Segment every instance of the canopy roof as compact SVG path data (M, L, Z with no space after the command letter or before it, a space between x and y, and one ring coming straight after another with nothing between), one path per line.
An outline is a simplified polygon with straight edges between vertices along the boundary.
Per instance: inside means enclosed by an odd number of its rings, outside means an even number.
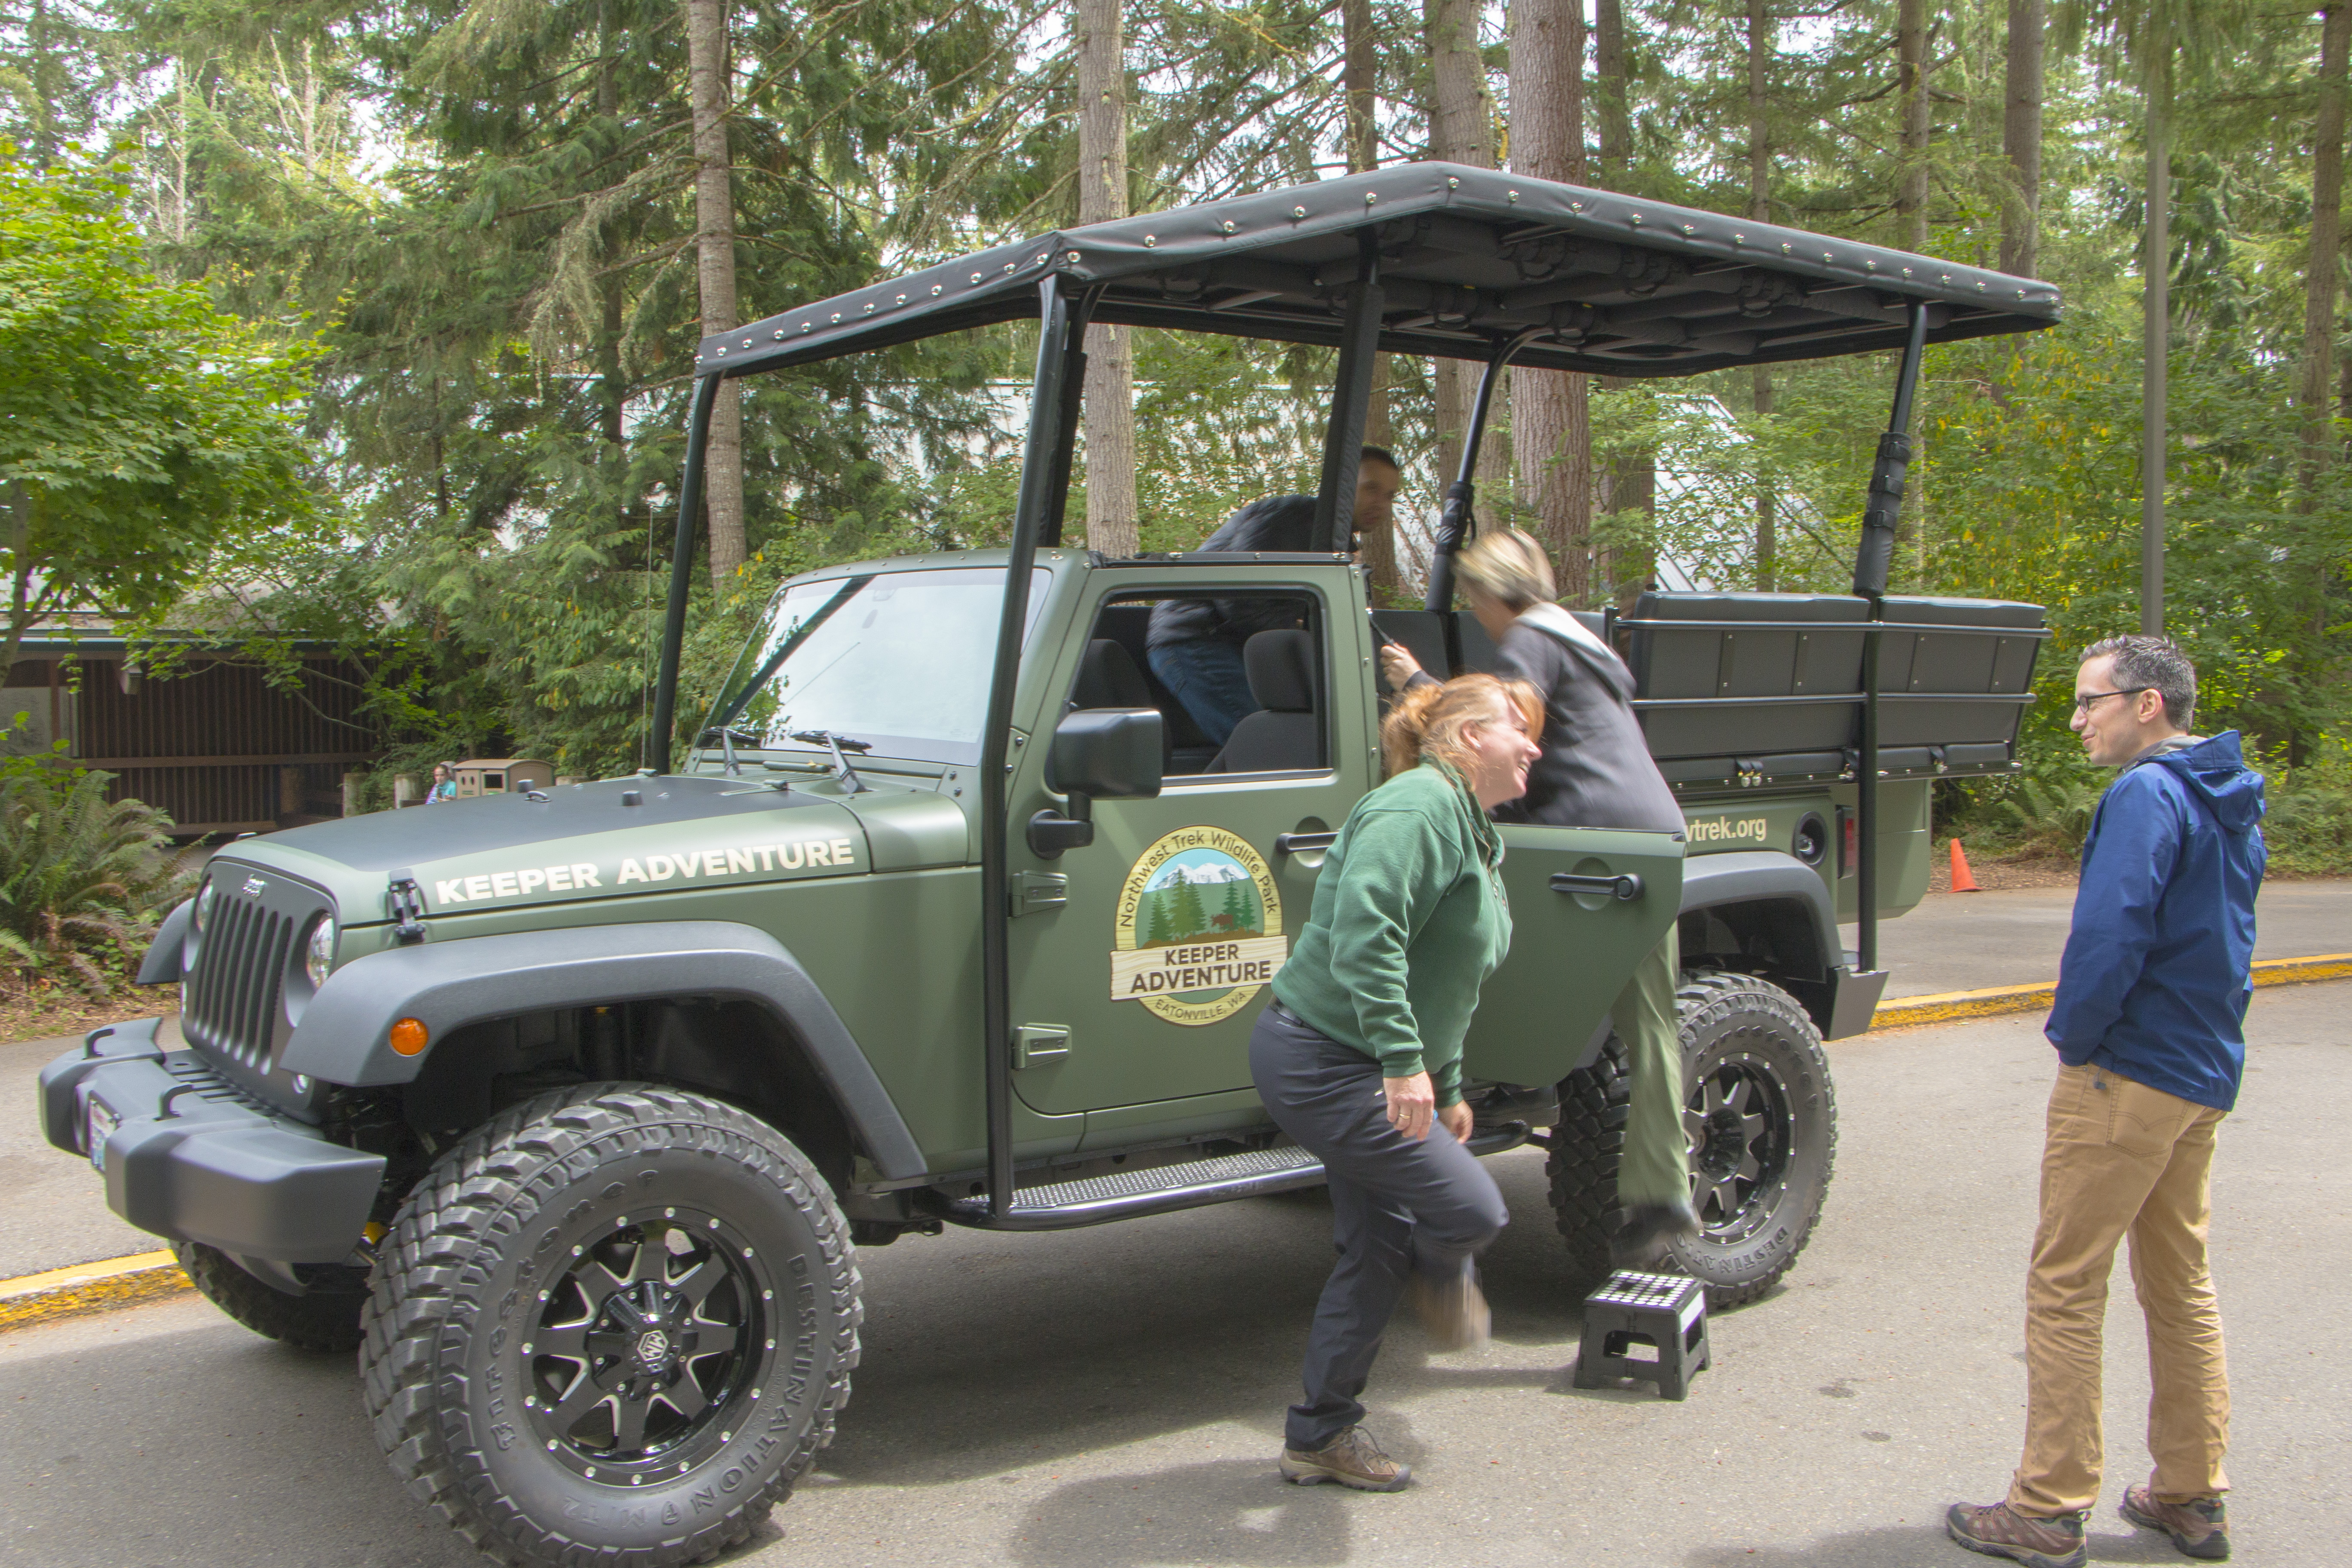
M1384 295L1381 348L1409 353L1484 360L1498 339L1547 328L1513 363L1622 376L1688 375L1727 366L1832 356L1902 346L1907 301L1929 302L1928 342L1947 342L2053 326L2062 312L2057 289L2041 281L1702 211L1463 165L1419 163L1084 226L988 249L705 339L696 374L736 376L1037 314L1040 278L1050 272L1099 294L1093 321L1324 344L1340 342L1347 292L1359 273L1358 232L1376 235Z

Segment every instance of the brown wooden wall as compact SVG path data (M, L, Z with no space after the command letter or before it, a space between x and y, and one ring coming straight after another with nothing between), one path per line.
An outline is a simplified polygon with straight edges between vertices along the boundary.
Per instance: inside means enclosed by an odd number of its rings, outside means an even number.
M68 699L74 759L116 774L110 797L140 799L168 812L183 832L263 830L301 819L340 815L340 775L372 758L371 735L355 722L360 669L345 662L306 660L299 691L272 687L256 666L213 662L172 680L142 679L134 694L123 692L118 658L80 658L79 689ZM48 660L21 660L9 671L8 687L47 687L51 679Z

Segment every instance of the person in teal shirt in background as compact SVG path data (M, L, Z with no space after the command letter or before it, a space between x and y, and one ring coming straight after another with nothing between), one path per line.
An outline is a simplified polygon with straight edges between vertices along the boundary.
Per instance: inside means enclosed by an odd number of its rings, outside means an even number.
M1409 1284L1422 1317L1447 1349L1484 1344L1490 1318L1472 1263L1508 1219L1498 1188L1466 1148L1473 1118L1460 1092L1462 1043L1483 984L1508 953L1511 919L1499 872L1504 852L1487 809L1525 791L1544 715L1540 696L1525 683L1475 674L1406 692L1392 708L1381 733L1391 778L1359 801L1334 841L1318 879L1310 913L1251 1037L1252 1078L1276 1124L1325 1164L1339 1258L1318 1301L1305 1361L1305 1400L1290 1408L1279 1468L1286 1479L1393 1492L1411 1479L1362 1429L1360 1395L1391 1315Z

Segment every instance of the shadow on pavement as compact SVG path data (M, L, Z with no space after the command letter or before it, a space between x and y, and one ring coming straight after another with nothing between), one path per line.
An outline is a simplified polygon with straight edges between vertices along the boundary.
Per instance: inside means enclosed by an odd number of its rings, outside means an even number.
M1685 1568L1908 1568L1915 1563L1928 1568L1958 1568L1991 1560L1971 1554L1950 1541L1939 1519L1932 1524L1890 1526L1837 1533L1786 1546L1711 1545L1690 1552L1681 1560ZM2110 1563L2144 1563L2184 1562L2167 1539L2148 1531L2103 1532L2095 1520L2088 1536L2089 1560L2094 1564Z
M1146 1568L1166 1563L1245 1564L1252 1568L1297 1568L1345 1563L1349 1557L1352 1510L1381 1505L1381 1499L1356 1496L1334 1485L1298 1488L1278 1479L1270 1454L1264 1460L1229 1460L1179 1466L1130 1475L1102 1477L1058 1488L1024 1514L1010 1544L1013 1562L1034 1568ZM1383 1434L1383 1445L1410 1463L1412 1446Z

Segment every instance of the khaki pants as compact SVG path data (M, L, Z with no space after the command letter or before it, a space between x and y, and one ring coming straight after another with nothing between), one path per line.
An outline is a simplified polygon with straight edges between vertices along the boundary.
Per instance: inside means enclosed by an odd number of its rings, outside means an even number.
M1683 1057L1675 994L1678 978L1678 931L1671 924L1656 947L1638 963L1613 1004L1611 1015L1615 1032L1627 1048L1631 1078L1628 1118L1618 1178L1619 1201L1626 1205L1666 1204L1690 1198L1688 1169L1689 1137L1684 1121Z
M2155 1463L2149 1484L2158 1502L2184 1501L2225 1491L2229 1408L2221 1327L2207 1259L2210 1171L2218 1127L2224 1113L2087 1066L2061 1067L2049 1105L2039 1220L2028 1286L2026 1346L2029 1384L2027 1436L2008 1500L2019 1513L2042 1517L2088 1510L2098 1500L2102 1479L2102 1326L2116 1250L2128 1234L2133 1280L2147 1322L2153 1387L2147 1440Z

